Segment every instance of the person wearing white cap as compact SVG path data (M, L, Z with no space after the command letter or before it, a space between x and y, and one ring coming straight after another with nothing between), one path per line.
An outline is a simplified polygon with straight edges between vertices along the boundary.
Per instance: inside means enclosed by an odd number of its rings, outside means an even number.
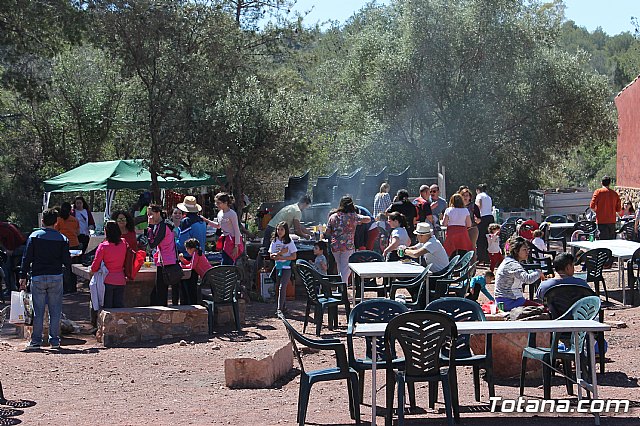
M448 256L443 246L437 238L433 235L433 231L432 226L428 223L422 222L417 224L414 233L416 235L418 242L414 245L405 249L405 255L414 258L424 257L426 264L431 264L431 271L436 273L447 267L449 262Z

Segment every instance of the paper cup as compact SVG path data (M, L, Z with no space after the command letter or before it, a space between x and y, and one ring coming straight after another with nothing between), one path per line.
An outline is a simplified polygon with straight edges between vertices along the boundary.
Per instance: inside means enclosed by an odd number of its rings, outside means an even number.
M495 315L497 310L497 305L494 303L492 303L488 306L490 306L490 313L493 315Z

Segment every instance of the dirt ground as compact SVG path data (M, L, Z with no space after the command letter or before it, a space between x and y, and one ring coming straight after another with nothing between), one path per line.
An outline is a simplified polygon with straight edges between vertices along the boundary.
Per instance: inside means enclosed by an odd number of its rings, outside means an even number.
M92 424L131 425L217 424L242 425L295 424L299 381L297 363L291 374L269 389L230 389L225 386L223 363L225 358L232 357L251 341L263 339L286 339L286 333L274 314L276 305L254 302L247 306L247 323L241 333L220 328L215 335L183 346L177 341L165 341L138 347L105 349L90 335L87 311L89 296L85 289L76 294L65 296L64 313L82 326L83 332L64 337L61 351L45 349L37 352L23 352L25 342L15 335L15 327L6 324L0 335L1 380L9 405L0 406L0 425L87 425ZM606 321L623 321L627 328L615 328L605 336L609 344L606 373L598 375L600 397L607 399L631 399L630 413L603 416L602 425L640 425L639 359L640 339L640 308L622 307L618 301L606 310ZM497 414L489 412L488 391L485 382L481 386L481 403L474 402L471 368L461 366L458 370L462 425L493 425L497 422L518 422L520 426L557 424L558 419L549 414ZM346 387L344 381L313 385L306 424L354 424L349 417ZM435 413L426 408L427 390L426 385L417 387L419 413L407 414L406 425L423 424L426 418L433 425L446 424L441 395ZM304 358L306 370L321 368L335 362L327 353L305 353ZM505 398L516 398L518 394L517 378L496 382L496 394ZM366 375L364 401L361 410L363 424L371 424L370 374ZM293 324L301 331L305 303L300 299L289 304ZM593 425L593 416L586 414L566 414L562 422L567 425ZM384 422L384 373L378 372L378 425ZM324 327L322 337L338 337L345 341L346 319L341 311L339 331L333 332ZM541 382L530 381L524 394L530 398L542 398ZM551 396L558 398L566 397L564 382L555 377ZM608 280L611 296L619 301L622 295L613 289L618 277L613 272Z

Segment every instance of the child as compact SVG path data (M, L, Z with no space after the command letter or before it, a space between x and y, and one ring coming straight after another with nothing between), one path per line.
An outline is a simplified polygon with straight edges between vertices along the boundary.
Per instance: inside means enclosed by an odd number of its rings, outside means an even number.
M184 305L198 304L198 296L197 277L203 278L207 271L213 268L201 249L198 238L189 238L184 243L185 250L191 257L190 261L186 259L182 253L178 255L182 268L192 270L191 278L181 281L180 292L180 302Z
M543 239L542 238L543 233L539 230L535 230L534 232L533 230L533 237L534 237L532 241L533 245L537 247L538 249L542 251L546 251L547 249L546 245Z
M290 237L289 232L289 227L287 222L282 221L277 224L276 231L272 237L272 241L269 248L270 258L275 261L276 282L276 286L279 290L278 299L278 309L276 313L285 313L286 309L285 305L286 299L286 287L291 278L291 262L295 260L297 249Z
M503 259L503 258L500 246L500 225L496 223L489 224L488 231L489 232L486 236L488 243L488 250L490 261L490 271L493 272L495 268L499 266Z
M388 244L391 231L391 229L387 221L386 213L379 213L376 219L375 225L379 228L378 244L374 245L374 251L381 254L384 250Z
M327 249L327 243L324 241L319 241L314 244L313 252L315 256L314 269L323 275L327 275L328 266L326 256L325 254Z
M490 301L495 302L493 295L488 291L487 286L489 284L493 284L495 277L494 273L490 271L486 271L483 277L479 275L472 278L470 282L469 292L466 296L466 298L472 300L477 301L481 291Z

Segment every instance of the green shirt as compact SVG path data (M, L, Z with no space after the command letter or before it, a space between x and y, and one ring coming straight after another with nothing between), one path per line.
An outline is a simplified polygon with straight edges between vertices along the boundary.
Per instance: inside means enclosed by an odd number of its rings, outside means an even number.
M294 220L301 221L302 216L302 212L299 207L297 203L283 207L269 222L268 225L275 229L278 223L283 221L287 223L291 232L294 233Z
M140 223L136 225L136 229L143 230L145 230L148 226L148 221L146 220L145 221ZM144 206L140 211L140 212L139 216L143 216L146 218L147 216L147 211L148 207L146 206Z

